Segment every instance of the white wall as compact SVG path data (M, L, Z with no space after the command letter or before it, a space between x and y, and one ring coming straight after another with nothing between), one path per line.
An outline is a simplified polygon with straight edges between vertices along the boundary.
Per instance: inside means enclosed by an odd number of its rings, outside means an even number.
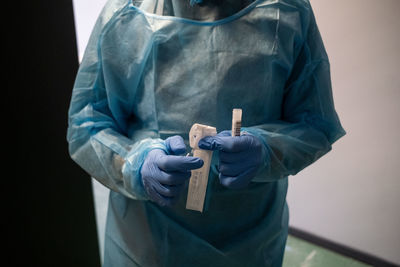
M399 172L400 132L400 74L399 70L400 56L400 0L311 0L331 62L333 86L336 107L347 134L344 138L334 145L333 151L295 177L291 177L288 198L291 214L291 225L337 242L400 264L400 176Z
M311 0L324 41L331 61L333 86L336 107L344 127L348 134L334 145L333 151L294 177L291 177L288 198L291 216L290 224L296 227L337 242L400 264L400 235L398 230L400 225L400 175L395 167L400 166L399 156L400 106L400 76L398 62L400 62L400 18L400 0ZM74 0L79 53L81 57L96 18L105 0ZM107 190L98 183L93 182L96 201L96 211L101 249L103 248L105 215L107 207Z
M79 59L81 61L86 46L98 15L106 2L106 0L73 0L75 22ZM108 205L108 201L109 189L105 187L94 179L92 177L92 184L95 202L95 210L100 253L102 260L103 258L105 225L106 223L106 217Z
M92 30L96 21L96 20L107 0L73 0L74 14L76 31L77 39L78 46L79 60L81 60Z

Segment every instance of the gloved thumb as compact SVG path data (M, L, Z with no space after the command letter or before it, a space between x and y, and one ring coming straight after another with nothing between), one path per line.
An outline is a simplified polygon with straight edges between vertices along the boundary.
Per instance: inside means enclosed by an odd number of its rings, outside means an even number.
M249 147L256 145L257 143L254 136L248 135L243 135L236 137L232 137L225 134L220 134L216 136L208 136L203 138L199 140L198 144L199 148L207 150L218 150L231 153L240 152L249 149Z
M186 151L186 147L184 143L184 141L182 137L178 135L174 135L176 136L168 137L165 141L165 142L168 152L173 155L180 155L185 153Z

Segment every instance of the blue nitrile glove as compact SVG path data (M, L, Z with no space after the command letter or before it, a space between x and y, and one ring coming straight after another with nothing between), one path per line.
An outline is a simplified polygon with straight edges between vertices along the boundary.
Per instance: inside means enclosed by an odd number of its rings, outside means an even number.
M205 163L200 158L192 157L178 156L186 152L186 148L182 137L178 136L173 136L166 139L165 142L169 155L167 155L162 149L156 149L152 150L148 153L140 171L143 185L146 192L150 199L162 206L170 206L177 202L181 192L184 187L186 182L191 177L191 170L200 168Z
M199 148L209 150L219 150L219 178L222 185L232 189L238 189L246 187L256 175L263 162L264 153L262 144L258 138L250 134L246 133L240 136L231 137L231 131L223 131L215 136L208 136L201 139L198 143Z

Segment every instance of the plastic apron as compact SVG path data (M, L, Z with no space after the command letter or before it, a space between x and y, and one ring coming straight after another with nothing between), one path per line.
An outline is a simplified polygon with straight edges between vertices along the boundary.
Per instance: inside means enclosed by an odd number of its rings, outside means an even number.
M71 103L68 139L72 158L90 174L111 189L105 240L104 266L281 266L288 229L288 209L285 201L288 183L287 176L295 174L329 151L333 143L345 133L334 110L329 77L329 63L308 1L258 0L232 16L211 22L150 14L136 7L130 2L120 0L106 6L93 33L78 74ZM230 129L232 108L243 108L243 124L247 131L260 137L269 152L269 158L265 166L247 189L231 190L219 185L216 163L212 164L207 192L206 210L202 213L185 209L186 190L178 204L172 207L161 207L148 200L140 186L140 178L136 175L125 177L116 166L125 162L122 172L137 174L145 154L144 150L155 144L162 146L162 139L175 134L182 135L187 141L189 128L195 123L213 126L219 131ZM135 167L135 172L127 171L126 162Z

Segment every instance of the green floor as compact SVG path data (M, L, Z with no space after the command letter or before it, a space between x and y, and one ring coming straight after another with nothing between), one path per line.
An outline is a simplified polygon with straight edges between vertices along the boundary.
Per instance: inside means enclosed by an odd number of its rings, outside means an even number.
M294 237L289 235L287 242L283 264L283 267L365 267L370 266L363 263L336 253L300 239Z

